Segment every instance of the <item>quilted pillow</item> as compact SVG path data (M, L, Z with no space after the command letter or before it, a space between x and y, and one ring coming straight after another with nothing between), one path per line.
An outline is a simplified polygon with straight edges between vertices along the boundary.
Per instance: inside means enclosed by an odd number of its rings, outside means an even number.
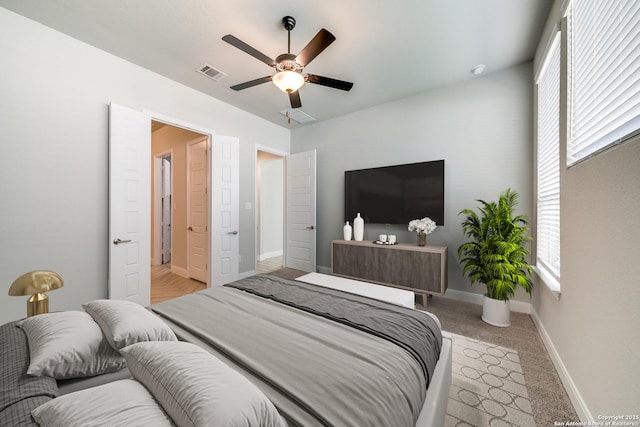
M87 313L80 311L66 311L37 315L21 320L17 324L26 334L28 339L30 358L27 374L37 376L48 376L58 379L85 377L98 375L119 370L126 366L124 359L110 347L97 323Z
M194 344L179 342L148 342L131 345L121 350L134 377L148 388L179 427L212 426L222 427L243 426L280 427L285 425L273 404L261 391L245 378L209 353Z
M135 380L125 379L61 396L38 407L30 413L41 427L78 426L108 426L113 427L120 426L124 427L133 426L152 426L157 427L174 426L172 421L145 387Z
M99 325L112 348L117 351L127 346L138 342L153 341L177 341L175 334L161 319L140 305L130 301L120 300L95 300L83 305L86 312L90 314Z

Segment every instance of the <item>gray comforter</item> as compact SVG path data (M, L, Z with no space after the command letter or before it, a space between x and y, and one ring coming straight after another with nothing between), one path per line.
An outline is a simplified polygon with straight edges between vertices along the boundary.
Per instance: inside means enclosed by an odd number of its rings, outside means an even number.
M240 286L251 292L259 291L261 281L265 286L265 298L230 287L212 288L153 306L152 310L163 317L172 327L180 338L200 345L243 373L269 397L290 425L317 426L414 426L424 401L428 379L438 358L441 339L440 332L436 325L427 325L432 319L424 313L425 321L416 321L412 310L399 308L362 297L353 297L341 292L265 276L240 280ZM411 319L412 338L406 336L406 318ZM413 339L421 336L430 344L425 346ZM288 295L282 288L288 284L295 289ZM347 308L336 305L339 298L347 301ZM284 304L273 299L295 299ZM311 288L311 293L300 292L302 288ZM319 316L319 311L334 319ZM377 311L376 315L367 314L371 310ZM323 299L328 304L317 304Z

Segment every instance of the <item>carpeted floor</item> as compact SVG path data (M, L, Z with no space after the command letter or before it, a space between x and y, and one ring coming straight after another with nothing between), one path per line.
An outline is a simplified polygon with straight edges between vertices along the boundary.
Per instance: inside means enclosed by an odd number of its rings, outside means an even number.
M442 324L443 330L486 343L512 350L517 353L526 389L531 406L531 412L536 427L553 426L555 421L579 420L571 403L530 316L526 314L512 312L511 317L512 326L508 328L501 328L488 325L481 320L482 309L480 305L453 300L442 297L433 297L428 300L428 310L438 316ZM284 268L270 274L293 279L305 273L295 270ZM522 426L528 426L533 424L522 424ZM421 305L416 308L425 309ZM452 422L450 417L448 423Z
M511 312L511 319L512 325L508 328L501 328L488 325L481 320L482 306L475 304L457 301L442 297L433 297L428 300L428 310L438 316L444 330L460 335L515 350L517 350L536 426L541 427L553 426L555 421L577 420L579 419L574 409L544 346L537 330L529 314Z

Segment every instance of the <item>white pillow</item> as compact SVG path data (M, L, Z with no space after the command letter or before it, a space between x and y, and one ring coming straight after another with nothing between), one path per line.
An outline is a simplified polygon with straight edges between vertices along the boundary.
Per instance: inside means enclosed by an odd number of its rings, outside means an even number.
M84 427L93 426L127 427L132 426L147 426L162 427L175 425L149 392L143 385L133 379L126 379L64 395L54 399L38 407L31 412L33 418L41 427L80 426Z
M114 350L118 351L122 348L138 342L153 341L177 341L175 334L161 319L140 305L130 301L120 300L94 300L82 306L100 326L106 338Z
M184 342L147 342L132 345L121 350L134 377L148 388L179 427L209 426L214 425L218 427L244 426L279 427L285 424L274 406L263 393L244 377L210 354L196 345Z
M38 315L26 318L16 324L26 333L29 346L30 362L27 374L37 376L49 376L59 379L93 376L120 370L126 366L124 359L112 349L104 338L101 330L97 323L86 313L81 311L65 311Z

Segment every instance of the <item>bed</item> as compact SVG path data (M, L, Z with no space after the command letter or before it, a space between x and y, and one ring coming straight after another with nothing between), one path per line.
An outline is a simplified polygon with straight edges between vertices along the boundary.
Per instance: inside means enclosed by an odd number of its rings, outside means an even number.
M217 360L248 384L242 384L243 396L255 388L260 407L251 411L271 420L266 425L310 426L343 425L437 426L443 423L451 375L451 341L446 335L442 336L437 319L426 313L335 289L260 274L223 287L212 288L152 306L150 310L162 320L182 343L197 347L200 353L175 349L177 355L158 365L163 369L174 359L185 359L185 364L176 379L190 375L194 365L211 365ZM59 402L61 392L100 390L102 386L94 387L98 382L133 387L134 380L121 380L132 376L143 383L173 420L181 417L165 407L173 405L155 395L161 387L138 378L136 368L133 373L122 369L88 379L47 382L46 377L38 387L43 391L20 401L30 410L46 401ZM119 349L131 367L131 349L146 343L122 343ZM153 342L155 346L149 354L156 355L178 343ZM217 390L213 398L230 395L223 390ZM278 420L273 419L271 404L277 409ZM207 378L207 372L197 374L194 378ZM203 360L197 363L186 363L186 360ZM217 411L230 406L219 404ZM220 378L217 370L211 378ZM195 393L203 398L207 392ZM14 402L3 409L11 409Z

